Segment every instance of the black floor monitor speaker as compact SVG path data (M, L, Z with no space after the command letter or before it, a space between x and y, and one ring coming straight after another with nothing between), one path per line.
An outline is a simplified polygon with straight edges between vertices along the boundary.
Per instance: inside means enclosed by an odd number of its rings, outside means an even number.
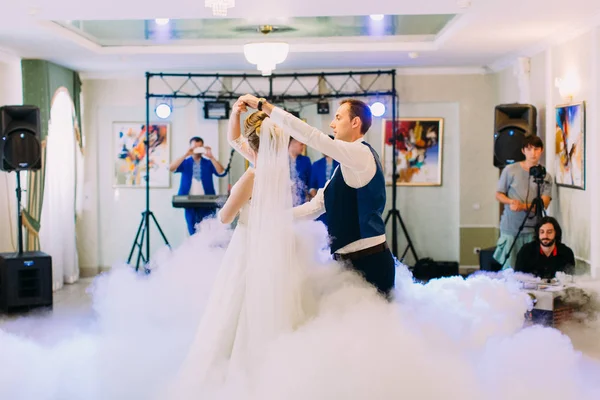
M423 258L418 260L413 269L413 278L418 281L426 282L432 279L455 276L459 275L459 262L439 261L435 261L430 258Z
M0 253L0 310L6 313L23 309L52 306L53 302L52 281L52 261L50 256L42 252L23 252L22 254L16 253Z
M532 135L536 135L536 129L537 111L534 105L526 104L516 104L509 104L499 105L495 107L494 133L494 158L493 162L495 167L502 168L515 162L523 161L525 157L521 150L524 138Z
M41 167L41 156L42 152L40 138L40 112L39 107L23 105L21 106L6 106L0 107L0 170L6 171L39 170Z

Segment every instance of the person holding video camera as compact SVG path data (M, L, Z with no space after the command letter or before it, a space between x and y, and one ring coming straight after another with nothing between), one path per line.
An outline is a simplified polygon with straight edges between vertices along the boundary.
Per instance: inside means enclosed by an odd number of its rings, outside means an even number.
M493 257L505 269L514 268L517 254L523 245L534 240L534 228L539 221L543 212L550 205L552 188L552 176L546 172L545 167L538 164L544 149L543 141L537 136L528 136L524 140L521 150L525 156L525 160L520 162L509 165L503 169L497 186L496 199L504 205L500 226L500 234Z
M204 146L204 142L202 138L195 136L190 139L190 146L184 155L175 160L170 166L170 171L176 173L181 173L180 185L178 195L215 195L215 190L213 180L213 175L220 176L224 173L224 168L213 155L210 147ZM216 209L205 207L186 207L184 212L188 231L190 235L194 234L198 223L208 216L214 213Z

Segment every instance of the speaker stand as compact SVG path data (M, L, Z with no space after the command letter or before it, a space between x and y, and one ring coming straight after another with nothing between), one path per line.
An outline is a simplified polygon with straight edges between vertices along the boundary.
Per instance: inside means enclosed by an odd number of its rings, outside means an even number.
M17 223L18 245L18 254L19 256L23 255L23 229L21 201L22 197L21 196L22 193L20 175L20 170L16 170L16 180L17 184L16 188L17 210Z

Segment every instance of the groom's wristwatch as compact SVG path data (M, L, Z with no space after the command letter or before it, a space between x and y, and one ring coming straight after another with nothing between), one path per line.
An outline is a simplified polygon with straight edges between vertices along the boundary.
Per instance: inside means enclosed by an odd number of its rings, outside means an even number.
M262 106L267 102L266 99L262 98L259 98L257 108L258 111L262 111Z

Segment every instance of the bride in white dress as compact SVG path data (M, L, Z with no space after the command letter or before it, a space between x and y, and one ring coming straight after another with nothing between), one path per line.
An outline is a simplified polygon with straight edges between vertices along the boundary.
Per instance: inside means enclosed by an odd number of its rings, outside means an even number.
M256 365L269 344L281 334L291 332L305 320L310 312L311 296L305 288L307 257L297 252L293 233L291 187L287 146L289 137L272 122L265 113L255 112L246 118L241 136L240 116L246 109L244 103L238 101L234 105L229 124L228 140L235 149L253 164L234 185L227 201L218 214L218 219L225 224L231 223L239 216L236 228L228 247L212 289L211 294L189 353L175 384L177 398L185 398L186 393L197 393L208 387L218 387L237 372L247 376L251 365Z

